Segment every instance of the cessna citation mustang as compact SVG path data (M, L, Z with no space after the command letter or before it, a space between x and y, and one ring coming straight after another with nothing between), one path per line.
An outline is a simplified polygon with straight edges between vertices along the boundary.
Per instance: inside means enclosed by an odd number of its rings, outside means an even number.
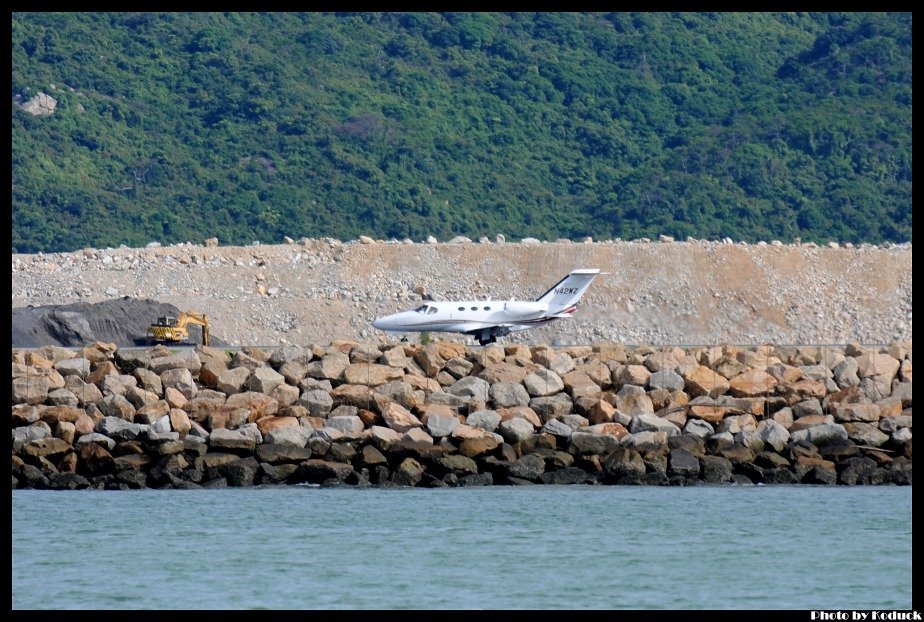
M390 332L453 332L476 336L481 346L495 342L497 337L547 324L559 318L570 318L577 308L577 303L600 271L599 269L580 269L573 271L535 301L450 301L428 302L415 309L379 318L373 322L373 327Z

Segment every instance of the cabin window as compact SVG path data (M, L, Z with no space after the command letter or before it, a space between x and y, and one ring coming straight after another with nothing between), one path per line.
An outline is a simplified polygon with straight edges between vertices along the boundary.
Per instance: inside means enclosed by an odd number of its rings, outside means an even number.
M477 307L474 306L472 307L471 308L472 311L477 311Z
M458 311L463 311L466 309L463 307L458 307Z
M486 311L490 311L492 309L488 306L484 306L486 307L482 308Z
M420 313L424 313L427 311L428 307L427 305L423 305L415 309L415 312Z
M434 314L437 312L437 308L432 306L428 308L427 314L430 315Z

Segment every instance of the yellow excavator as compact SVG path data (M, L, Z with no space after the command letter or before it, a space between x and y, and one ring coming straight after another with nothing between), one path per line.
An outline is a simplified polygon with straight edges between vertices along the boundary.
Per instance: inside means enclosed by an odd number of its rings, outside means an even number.
M148 329L148 338L153 342L179 343L189 340L188 325L193 324L202 326L202 341L205 346L210 345L210 327L207 315L189 312L181 312L177 318L166 316L159 317Z

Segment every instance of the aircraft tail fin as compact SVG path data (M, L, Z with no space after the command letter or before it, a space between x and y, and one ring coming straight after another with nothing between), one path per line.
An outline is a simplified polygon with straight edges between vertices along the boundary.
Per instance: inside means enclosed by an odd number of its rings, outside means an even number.
M573 271L536 300L537 302L548 303L548 314L573 313L573 309L597 275L601 274L599 269L580 269Z

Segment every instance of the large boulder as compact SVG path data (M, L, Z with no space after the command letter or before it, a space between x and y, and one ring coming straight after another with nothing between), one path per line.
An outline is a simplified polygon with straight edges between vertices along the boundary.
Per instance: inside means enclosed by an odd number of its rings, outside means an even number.
M466 424L472 427L484 429L490 432L495 431L502 421L501 417L495 410L480 410L468 415L466 419Z
M426 428L430 435L435 438L441 438L450 436L455 429L459 425L459 421L454 415L437 414L427 417Z
M353 363L344 368L344 376L347 382L351 384L374 386L382 385L392 381L401 380L404 376L403 369L375 363Z
M49 379L45 376L35 375L31 376L17 377L12 380L12 402L16 404L40 404L44 402L49 392Z
M530 396L537 397L542 397L556 394L564 390L564 383L559 375L549 369L543 368L539 368L535 371L527 375L522 382Z
M475 398L483 403L487 403L489 396L489 387L488 382L478 377L468 376L460 379L447 388L448 393L465 398Z
M672 436L679 435L681 431L679 427L666 419L657 416L653 414L642 414L634 417L629 426L629 431L633 433L649 431L654 432L664 432L668 437Z
M186 369L193 375L198 375L202 365L199 355L194 350L181 350L179 353L167 356L151 358L149 367L155 374L162 375L166 370L179 369Z
M269 394L278 386L285 383L285 378L279 373L269 367L258 367L250 375L246 383L247 388L251 391L265 394Z
M534 435L534 428L532 424L523 418L517 417L502 422L499 426L498 430L502 437L509 443L513 445L521 441L527 440Z
M580 431L574 431L569 439L569 449L572 453L579 454L583 454L606 455L620 447L620 440L613 435L591 433Z
M489 390L489 395L495 406L500 407L525 406L529 404L530 398L529 394L522 384L518 383L499 382L491 386Z
M730 380L729 385L731 394L737 397L754 397L771 394L776 388L778 381L766 371L754 369L741 373Z
M381 410L382 418L388 427L400 433L405 433L415 427L419 428L423 425L416 416L400 405L394 402L389 402Z
M194 398L198 390L197 386L189 369L184 367L167 370L161 373L160 378L165 391L170 388L177 390L187 399Z
M245 383L250 376L251 371L245 367L238 367L220 372L217 379L216 388L228 395L234 394L240 392L244 387Z
M702 396L716 397L725 393L729 390L730 385L727 379L719 374L704 366L701 365L694 368L687 370L683 375L686 385L686 392L695 397Z
M848 434L846 429L842 425L834 423L828 423L817 425L791 433L791 443L807 442L819 446L837 443L848 439Z

